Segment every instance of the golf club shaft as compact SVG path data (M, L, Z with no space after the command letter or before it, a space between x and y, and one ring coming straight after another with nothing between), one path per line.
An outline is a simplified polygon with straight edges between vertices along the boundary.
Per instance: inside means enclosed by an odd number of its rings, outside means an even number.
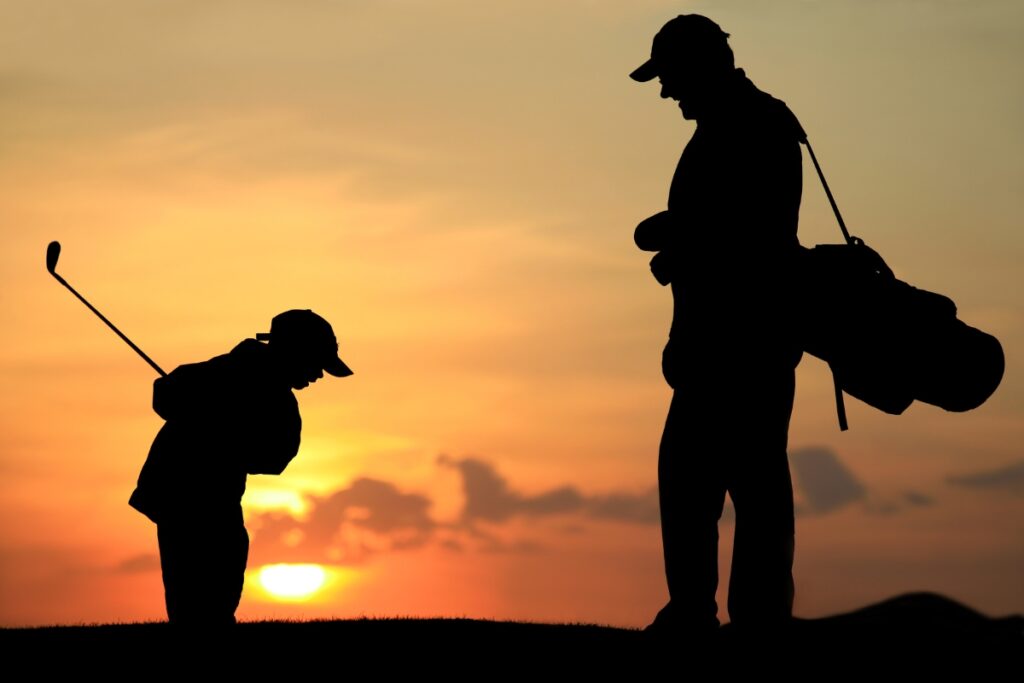
M164 377L168 374L159 366L146 354L82 296L65 280L61 276L55 272L51 271L52 275L71 292L97 316L152 367L162 376Z

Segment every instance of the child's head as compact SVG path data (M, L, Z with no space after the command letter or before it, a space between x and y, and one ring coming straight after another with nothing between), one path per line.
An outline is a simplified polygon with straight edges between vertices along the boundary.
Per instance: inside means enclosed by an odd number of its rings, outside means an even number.
M346 377L354 373L338 356L338 344L331 325L324 319L308 309L296 309L281 313L272 319L270 332L257 334L257 339L268 342L284 372L289 385L296 389L302 389L322 377L324 371L336 377Z

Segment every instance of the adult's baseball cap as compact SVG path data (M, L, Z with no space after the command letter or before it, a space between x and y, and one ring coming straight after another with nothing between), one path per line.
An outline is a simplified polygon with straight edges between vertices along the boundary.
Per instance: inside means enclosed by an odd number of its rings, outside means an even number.
M280 343L289 347L300 348L321 360L323 370L335 377L347 377L354 373L338 356L338 344L331 325L323 318L308 309L294 309L279 314L272 319L270 333L257 333L256 338L261 341Z
M632 72L629 77L638 82L647 82L661 75L663 69L680 64L687 58L698 57L719 53L724 46L728 50L727 39L730 35L724 32L718 24L704 16L695 14L689 14L678 16L668 21L654 37L650 59Z

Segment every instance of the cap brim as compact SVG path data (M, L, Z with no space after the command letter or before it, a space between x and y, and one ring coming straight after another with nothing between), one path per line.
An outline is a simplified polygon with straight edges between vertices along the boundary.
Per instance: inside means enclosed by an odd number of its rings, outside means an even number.
M630 78L638 82L647 82L657 77L657 69L653 59L650 59L631 73L630 74Z
M346 377L355 374L340 358L336 357L330 360L324 368L325 371L329 374L336 377Z

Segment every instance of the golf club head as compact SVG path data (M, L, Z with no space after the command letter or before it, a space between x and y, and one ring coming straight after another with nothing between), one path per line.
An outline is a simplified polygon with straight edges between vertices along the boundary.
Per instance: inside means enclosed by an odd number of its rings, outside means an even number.
M46 255L46 266L49 273L55 274L55 270L61 249L61 244L57 241L53 241L48 244Z

